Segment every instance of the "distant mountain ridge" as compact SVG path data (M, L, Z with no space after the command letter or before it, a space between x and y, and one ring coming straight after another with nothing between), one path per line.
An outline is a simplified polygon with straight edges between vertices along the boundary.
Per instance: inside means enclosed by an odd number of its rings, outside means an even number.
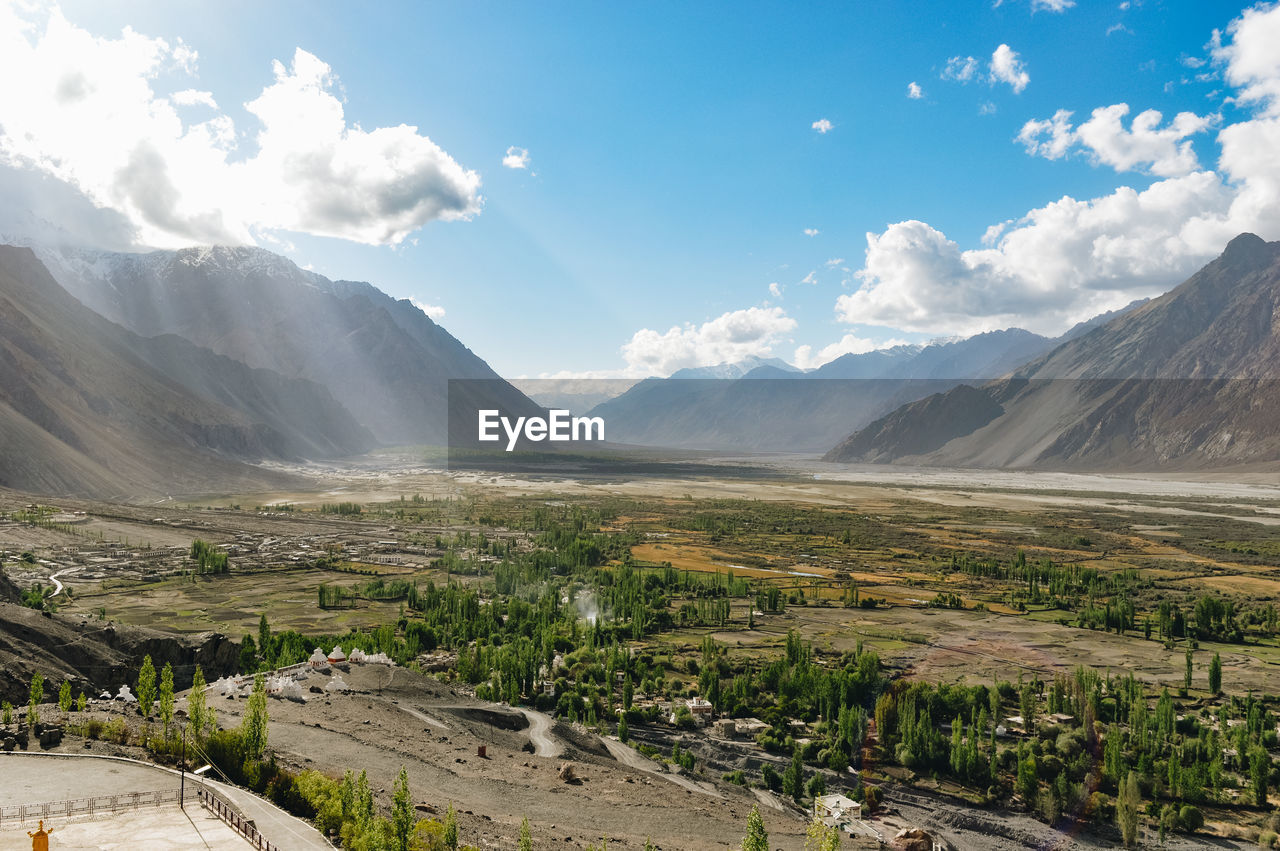
M591 409L610 424L610 437L625 443L693 449L772 451L776 452L825 451L856 427L870 423L901 405L968 381L999 377L1094 327L1094 320L1080 324L1059 338L1049 338L1016 328L984 333L964 339L904 345L857 354L847 354L815 369L803 372L776 359L758 359L674 373L669 379L648 379Z
M1280 300L1280 242L1267 243L1252 233L1233 238L1221 255L1172 291L1087 331L1002 378L977 386L963 386L910 404L856 430L827 454L827 460L989 467L1132 470L1209 468L1280 462Z
M261 248L216 246L137 254L42 248L35 249L59 283L91 309L141 335L173 334L248 365L323 384L383 444L444 444L448 437L447 397L449 379L480 379L497 408L528 413L537 407L496 375L482 359L406 300L395 300L368 283L330 280Z

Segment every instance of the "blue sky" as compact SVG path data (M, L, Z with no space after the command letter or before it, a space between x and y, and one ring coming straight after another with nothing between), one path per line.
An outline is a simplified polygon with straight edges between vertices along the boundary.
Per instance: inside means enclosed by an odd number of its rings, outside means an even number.
M1257 151L1275 129L1273 79L1259 48L1280 14L1265 4L1232 29L1246 5L1208 2L1030 2L812 4L334 3L107 4L68 0L59 6L67 24L108 42L125 28L197 51L198 59L144 75L155 98L186 90L205 92L234 127L227 161L253 156L260 119L246 107L273 83L273 60L290 70L298 48L326 64L348 128L414 127L479 184L465 219L430 220L381 240L280 213L245 219L247 238L329 276L369 280L388 292L444 311L440 322L505 375L657 373L751 353L813 365L844 351L1018 324L1052 334L1096 312L1163 291L1207 260L1240 228L1276 240L1276 164ZM1235 125L1247 151L1222 162L1222 131ZM1135 134L1134 117L1147 109L1163 114L1148 135ZM161 234L153 226L140 242L170 245L200 233ZM527 151L526 168L506 168L501 162L512 146ZM1121 104L1128 113L1088 125L1093 110ZM1012 62L1002 80L993 56L1002 45ZM175 184L194 199L203 189L195 176ZM10 168L50 170L13 152ZM87 187L94 171L87 167L66 180ZM1136 202L1117 190L1161 190ZM112 191L98 189L93 203L110 207ZM1064 197L1088 209L1047 208ZM36 45L43 35L39 22L24 38ZM993 239L988 227L1013 222ZM881 237L869 255L867 233ZM1190 114L1175 132L1174 115Z

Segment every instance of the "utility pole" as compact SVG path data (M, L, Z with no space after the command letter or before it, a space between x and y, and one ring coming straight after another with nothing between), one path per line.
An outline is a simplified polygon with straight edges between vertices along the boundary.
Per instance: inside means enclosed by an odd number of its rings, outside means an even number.
M180 763L180 809L184 809L185 777L186 730L185 726L182 735L182 747Z

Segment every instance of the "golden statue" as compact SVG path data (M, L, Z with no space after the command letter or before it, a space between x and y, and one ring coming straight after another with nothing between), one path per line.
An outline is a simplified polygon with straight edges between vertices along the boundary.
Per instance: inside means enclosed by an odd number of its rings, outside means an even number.
M49 851L49 841L48 836L53 832L53 828L46 830L43 827L43 820L40 819L37 832L28 832L28 836L32 837L32 851Z

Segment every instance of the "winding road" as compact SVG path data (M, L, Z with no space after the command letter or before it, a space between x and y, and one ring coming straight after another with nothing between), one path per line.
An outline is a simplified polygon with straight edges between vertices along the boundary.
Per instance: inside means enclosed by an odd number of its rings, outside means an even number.
M560 756L563 752L563 745L550 733L554 722L549 716L541 712L521 707L513 707L524 715L529 724L529 737L535 749L535 755L552 758Z
M653 762L627 745L601 735L599 738L611 755L619 762L636 770L663 778L675 784L691 791L718 798L725 798L721 794L680 774L666 772L657 770Z

